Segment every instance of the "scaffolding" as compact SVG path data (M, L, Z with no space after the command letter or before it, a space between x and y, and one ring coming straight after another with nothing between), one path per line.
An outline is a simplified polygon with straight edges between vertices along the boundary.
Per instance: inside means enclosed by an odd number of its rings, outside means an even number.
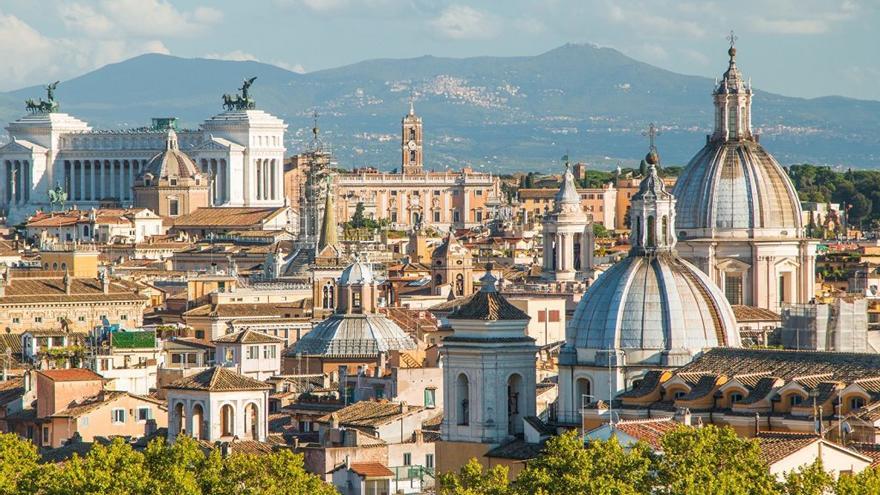
M867 300L861 297L835 298L830 304L788 304L783 306L780 334L783 347L790 349L847 352L870 352L868 341Z

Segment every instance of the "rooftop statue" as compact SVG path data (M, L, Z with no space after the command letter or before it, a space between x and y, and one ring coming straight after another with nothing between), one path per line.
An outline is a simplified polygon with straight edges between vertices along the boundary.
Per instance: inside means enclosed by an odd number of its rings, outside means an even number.
M32 99L28 99L25 101L26 105L26 110L31 113L51 113L57 111L59 107L58 103L54 97L54 91L57 87L60 81L56 81L56 82L49 84L45 87L47 94L47 101L40 99L37 102Z
M241 94L236 93L235 95L225 94L222 96L223 100L223 107L228 110L240 110L255 109L255 102L249 95L249 88L258 77L252 77L252 78L244 80L240 88Z
M68 197L67 193L60 185L56 183L56 186L48 191L49 202L53 207L58 206L63 210L65 202L67 201Z

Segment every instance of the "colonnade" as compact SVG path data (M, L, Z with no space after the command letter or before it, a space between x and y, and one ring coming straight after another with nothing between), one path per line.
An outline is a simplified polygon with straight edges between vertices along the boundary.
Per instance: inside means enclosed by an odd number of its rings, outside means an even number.
M5 205L11 205L22 204L30 200L31 180L31 169L29 160L5 160L2 167L2 179L3 189L0 193L0 201Z
M226 159L206 158L200 159L200 167L204 178L209 181L209 203L211 206L223 204L229 201L228 190L229 172Z
M277 176L278 168L278 164L276 159L255 159L256 183L256 200L276 200L279 196Z
M106 199L112 199L121 202L130 202L134 200L133 191L134 181L146 164L146 160L64 160L64 189L68 192L68 201L100 201Z

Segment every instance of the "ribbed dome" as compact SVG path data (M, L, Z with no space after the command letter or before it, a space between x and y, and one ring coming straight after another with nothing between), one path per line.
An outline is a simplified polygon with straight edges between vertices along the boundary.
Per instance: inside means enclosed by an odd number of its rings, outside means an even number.
M142 177L148 174L157 179L178 178L194 178L202 176L192 159L178 149L177 135L173 129L169 129L166 144L166 150L156 155L149 161L144 170Z
M359 356L372 355L393 350L411 350L416 348L414 341L394 322L383 315L334 315L320 323L297 342L291 355L299 353L306 355Z
M356 258L354 262L343 270L339 279L339 285L342 286L355 284L356 285L360 284L361 285L369 284L374 282L373 270L369 264L364 262L360 258Z
M683 350L692 355L706 348L721 346L740 347L740 340L733 311L723 294L699 269L669 252L651 256L631 256L612 266L590 287L580 302L570 324L575 335L575 347L599 350L613 349L632 350Z
M693 158L677 180L673 193L678 200L677 219L678 231L685 231L688 237L712 236L710 232L700 231L714 229L716 234L725 230L750 230L747 236L798 237L802 228L800 203L795 190L786 173L771 155L752 139L723 141L713 139Z

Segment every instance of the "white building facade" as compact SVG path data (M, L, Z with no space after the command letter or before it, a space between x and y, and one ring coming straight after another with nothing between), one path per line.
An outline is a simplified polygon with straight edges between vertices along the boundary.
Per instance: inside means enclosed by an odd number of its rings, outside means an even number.
M0 149L0 207L13 223L25 219L37 209L50 210L49 191L60 186L67 194L67 202L82 209L107 205L128 207L134 204L133 184L151 158L164 151L168 127L177 125L175 119L154 119L151 127L120 130L95 130L85 121L64 113L37 113L19 119L6 126L11 141ZM211 182L211 203L216 206L280 206L284 205L283 182L284 138L287 125L280 119L260 110L243 109L223 112L208 119L196 130L179 130L178 135L181 150L191 157Z

